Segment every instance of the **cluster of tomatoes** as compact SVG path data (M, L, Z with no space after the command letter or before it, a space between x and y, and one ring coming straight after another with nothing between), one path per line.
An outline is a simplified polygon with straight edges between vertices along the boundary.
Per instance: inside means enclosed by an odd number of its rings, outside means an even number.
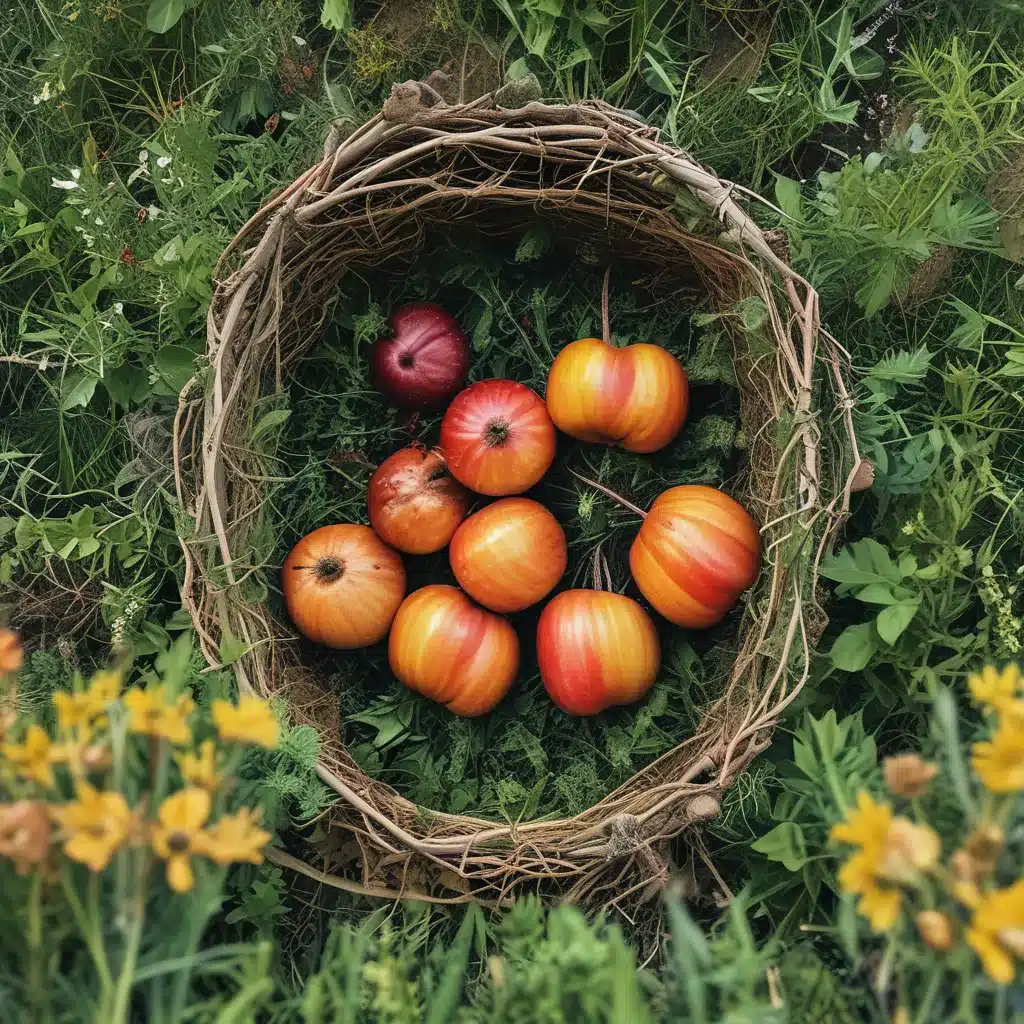
M509 690L519 666L519 639L505 614L520 611L546 598L567 569L566 535L552 513L537 501L519 496L540 481L555 459L556 428L579 439L648 454L667 445L681 430L690 400L684 367L662 347L643 343L617 349L604 340L580 339L563 348L550 369L545 400L516 380L488 379L461 389L469 368L469 345L455 320L437 305L413 302L392 314L390 336L377 342L371 354L371 375L376 387L398 406L435 408L452 398L442 418L439 448L407 447L385 459L370 479L367 498L371 525L326 525L299 541L283 566L283 591L291 618L305 637L335 648L358 648L388 637L390 668L406 686L466 717L491 711ZM711 487L684 484L664 491L647 511L630 551L630 570L640 591L658 612L677 625L701 629L718 622L757 576L760 540L755 522L733 498ZM659 637L650 616L637 601L606 589L573 589L558 594L544 607L537 626L536 653L543 685L556 704L569 713L586 716L640 698L654 682L660 663ZM406 596L406 575L400 552L421 556L447 547L458 587L430 584ZM499 498L468 516L474 493Z

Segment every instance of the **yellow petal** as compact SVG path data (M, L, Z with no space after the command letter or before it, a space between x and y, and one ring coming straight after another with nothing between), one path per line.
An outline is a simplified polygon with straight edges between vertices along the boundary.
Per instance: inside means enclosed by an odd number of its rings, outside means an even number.
M975 951L979 957L986 972L990 978L999 984L1006 985L1012 983L1015 973L1015 966L1012 956L1002 948L991 934L972 928L966 931L965 936L967 942Z
M169 831L194 832L202 827L210 813L210 796L207 791L197 787L188 787L167 797L161 805L158 814L161 825Z
M169 885L175 892L182 893L190 891L194 884L194 876L188 855L183 854L176 854L167 860L167 880Z
M865 892L859 904L859 909L862 915L867 917L873 930L877 932L885 932L891 929L898 920L901 900L901 895L898 889L875 887Z

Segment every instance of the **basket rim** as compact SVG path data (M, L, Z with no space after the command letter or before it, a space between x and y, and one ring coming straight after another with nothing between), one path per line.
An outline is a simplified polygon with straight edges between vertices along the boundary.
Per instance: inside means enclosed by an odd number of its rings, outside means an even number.
M579 196L589 180L606 176L609 208L614 187L664 189L696 199L724 229L712 242L676 226L675 233L709 258L726 260L766 304L784 410L794 428L779 461L771 495L793 503L761 530L778 547L798 529L803 531L800 557L812 563L809 584L781 568L781 554L762 569L769 608L759 625L740 650L729 687L746 671L756 676L772 613L789 609L776 670L755 691L729 733L688 737L587 810L571 817L512 823L432 811L428 814L341 756L322 756L316 773L341 799L333 819L354 833L361 849L363 881L321 870L283 851L269 850L270 858L335 887L366 895L426 899L441 902L503 902L517 885L537 879L554 882L573 900L601 891L601 879L625 859L641 880L633 889L643 893L665 873L658 849L685 828L718 813L720 796L770 742L773 726L808 678L813 637L806 610L815 605L816 566L846 514L863 465L853 432L848 355L820 323L817 292L774 248L737 197L765 202L753 192L719 178L685 153L662 142L657 129L600 101L501 108L492 93L466 104L427 103L422 83L403 83L418 99L395 116L388 106L344 139L332 128L321 159L257 211L230 241L217 264L207 323L211 381L198 374L182 390L174 423L175 482L182 513L195 519L196 530L180 537L186 563L182 594L210 668L221 667L220 639L226 627L248 647L232 666L241 691L267 696L277 693L283 668L274 661L274 625L265 607L245 608L232 597L248 570L233 560L227 472L222 446L246 380L263 375L249 361L273 359L276 391L283 391L282 320L290 256L307 252L314 231L361 201L367 208L398 185L381 177L413 163L458 152L530 153L542 163L570 150L576 165L593 164L576 176ZM821 418L813 396L826 366L846 437L832 494L823 493ZM628 789L642 775L653 780L639 805ZM802 671L792 679L788 661L802 655ZM430 888L438 885L458 894L438 897ZM665 766L672 766L671 781L657 782ZM376 884L381 870L399 881Z

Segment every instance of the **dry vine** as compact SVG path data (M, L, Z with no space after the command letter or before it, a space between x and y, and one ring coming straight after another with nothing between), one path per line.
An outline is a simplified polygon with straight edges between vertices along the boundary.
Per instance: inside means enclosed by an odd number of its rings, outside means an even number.
M379 114L342 141L332 132L321 160L266 205L243 227L220 259L208 321L208 372L183 389L175 425L175 472L182 514L195 525L184 541L184 598L210 666L220 665L220 641L227 632L246 648L233 666L242 690L288 699L294 720L319 728L323 739L319 776L342 798L333 809L322 869L282 853L278 859L328 884L366 894L502 902L524 884L539 882L571 899L617 900L626 892L650 896L666 873L661 847L686 827L717 815L721 794L769 743L773 725L808 678L811 651L825 620L815 600L816 566L847 509L860 462L852 432L844 350L819 324L818 295L786 264L741 205L740 190L660 141L657 131L634 117L598 102L559 107L536 102L506 110L491 96L450 107L416 83L405 83ZM758 295L768 311L763 334L775 347L769 354L750 352L743 331L734 336L743 423L751 446L745 500L763 525L765 567L741 625L738 656L725 694L705 712L699 731L576 818L508 823L426 811L365 774L339 745L336 703L317 691L315 679L287 653L292 633L261 604L245 600L247 578L262 570L251 540L261 512L264 469L245 445L256 398L283 387L287 373L309 349L342 273L411 258L429 224L466 220L488 232L515 232L538 217L559 221L576 234L678 282L696 277L723 304ZM700 229L689 232L680 220L696 210ZM343 865L360 863L360 881ZM826 394L837 414L821 411Z

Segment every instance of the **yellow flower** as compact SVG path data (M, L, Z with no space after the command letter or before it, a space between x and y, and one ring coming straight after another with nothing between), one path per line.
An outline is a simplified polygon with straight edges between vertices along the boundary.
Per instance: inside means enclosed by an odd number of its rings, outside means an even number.
M58 691L53 694L53 703L57 714L58 728L63 732L74 732L79 733L83 740L89 735L92 718L92 702L86 693L76 693L68 691Z
M276 747L278 740L278 723L268 703L253 696L241 696L237 706L223 700L212 701L212 718L222 740L249 743L270 748Z
M985 666L981 673L969 675L968 684L971 692L976 702L989 708L1000 709L1008 702L1022 696L1021 675L1019 665L1009 664L1000 672L993 666Z
M936 910L923 910L917 914L915 921L919 933L922 939L928 946L937 951L944 952L952 948L955 942L955 934L953 922L948 915Z
M17 634L11 630L5 628L0 630L0 676L17 672L22 667L24 658L23 651Z
M48 854L51 837L51 827L44 803L23 800L9 805L0 805L0 854L13 860L17 874L25 874L30 867L41 862Z
M999 984L1008 985L1013 981L1016 971L1015 959L1024 958L1024 878L1007 888L982 895L974 910L970 926L966 932L966 940L980 958L987 975Z
M123 796L116 792L99 792L83 780L77 784L77 801L52 809L52 814L62 828L65 840L65 852L68 857L87 865L95 872L103 871L115 851L127 837L133 816Z
M1012 702L1020 707L1003 704L999 724L990 740L974 744L972 748L972 766L986 788L992 793L1007 794L1024 790L1024 706L1019 702Z
M129 727L132 732L162 737L175 744L182 745L188 743L192 737L186 720L196 706L188 696L182 695L173 703L167 703L166 686L160 685L146 689L132 688L126 694L123 701L130 713Z
M1 749L4 757L13 764L18 775L35 782L44 787L51 787L54 781L51 766L53 758L50 740L45 730L38 725L34 724L28 727L23 744L4 743Z
M263 863L262 850L271 838L271 834L257 827L260 813L244 808L233 814L224 816L206 831L201 840L201 847L204 853L222 867L235 862Z
M941 840L931 828L915 824L904 817L893 817L891 809L886 805L877 803L864 791L858 793L858 807L848 813L846 820L834 826L831 832L832 838L859 847L840 868L838 879L843 891L860 895L858 911L868 918L874 931L887 931L895 924L899 914L901 899L900 884L912 884L924 873L934 869L939 857Z
M197 786L211 791L217 789L221 781L221 777L216 771L216 750L213 740L206 740L200 745L198 754L188 753L183 753L178 756L178 762L185 783L190 786Z
M211 801L208 791L195 787L189 787L173 794L165 799L158 810L158 823L153 827L152 838L153 849L159 856L167 861L167 882L174 891L181 893L191 890L194 884L194 876L190 857L203 852L201 845L202 829L210 813Z
M860 847L842 866L838 874L838 880L843 891L861 895L857 910L869 920L873 930L883 932L892 928L899 915L901 895L899 889L879 884L879 869L885 853L887 837L892 820L892 811L887 805L877 803L864 791L858 794L858 808L850 811L845 821L833 826L830 834L833 839Z
M94 674L86 691L81 696L90 716L94 718L104 713L108 705L117 699L120 692L122 680L122 673L114 670L103 670Z
M889 881L905 884L913 884L921 874L930 871L937 863L941 848L940 838L930 827L917 825L903 817L896 817L892 821L887 832L883 856L878 868L879 875Z

